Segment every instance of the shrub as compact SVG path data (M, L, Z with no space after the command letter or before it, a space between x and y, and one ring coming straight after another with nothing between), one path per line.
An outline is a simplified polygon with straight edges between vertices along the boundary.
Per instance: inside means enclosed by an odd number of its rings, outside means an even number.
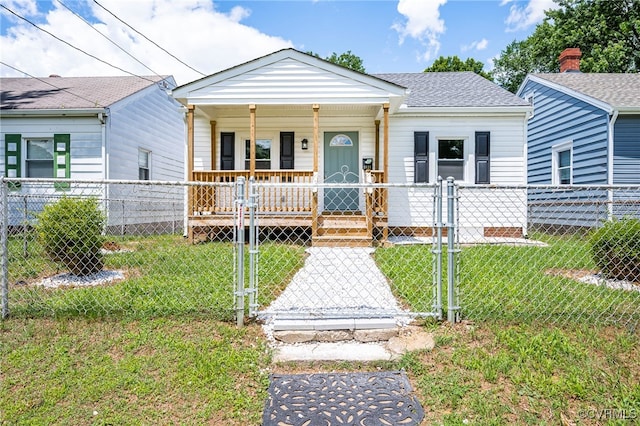
M617 279L640 282L640 220L628 218L608 222L602 227L591 234L590 241L591 251L595 262L600 269L602 274L607 278Z
M103 242L102 232L104 223L104 217L95 198L78 198L64 197L57 202L46 206L38 216L38 222L36 226L37 235L47 254L51 259L64 265L73 273L77 275L88 275L102 270L103 266L101 249Z

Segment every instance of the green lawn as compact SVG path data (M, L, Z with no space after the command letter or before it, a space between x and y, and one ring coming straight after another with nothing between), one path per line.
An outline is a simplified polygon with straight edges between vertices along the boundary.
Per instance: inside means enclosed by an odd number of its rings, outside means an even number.
M578 236L553 237L534 234L533 238L549 244L544 246L476 245L462 248L457 255L459 296L462 318L474 320L522 322L542 321L557 324L573 324L614 325L635 329L640 327L640 292L616 290L577 281L574 276L597 271L586 241ZM397 246L376 250L376 259L381 269L392 282L395 294L416 310L427 309L432 305L432 279L431 246ZM447 255L445 246L443 256L443 300L446 306L447 296Z
M99 425L114 424L259 425L270 373L405 370L426 413L425 424L461 425L465 423L487 425L529 424L558 425L563 418L582 424L633 424L633 420L605 422L607 410L630 417L640 415L640 336L621 329L586 326L563 327L540 324L513 325L496 323L449 325L425 324L435 335L436 345L434 351L409 353L397 362L358 363L309 363L271 364L269 347L258 324L250 324L243 328L219 320L183 315L177 317L142 319L39 318L35 319L13 318L0 323L2 369L0 373L0 417L6 425Z
M425 320L419 323L434 334L437 346L433 351L409 353L396 362L360 363L306 363L272 364L269 346L257 322L238 329L232 323L233 246L223 243L191 245L178 236L120 239L117 244L132 251L107 255L106 267L126 270L127 279L117 284L87 289L46 290L29 285L13 285L18 280L29 282L56 271L55 266L42 260L34 243L28 246L30 257L23 260L23 241L13 239L10 254L10 317L0 323L0 424L41 425L172 424L259 425L270 374L321 371L372 371L405 369L426 412L425 424L548 424L630 424L640 422L640 335L637 318L640 302L635 295L578 283L548 270L587 269L594 267L581 240L547 238L550 247L468 247L460 253L463 324L452 325ZM416 310L431 308L431 246L398 246L378 250L375 259L393 283L395 293ZM304 247L268 243L261 246L261 261L272 266L260 269L261 303L266 305L304 261Z
M59 272L55 264L48 262L35 241L28 244L28 256L24 256L24 242L18 238L10 240L9 254L10 310L13 316L74 316L81 315L91 317L112 316L138 318L161 315L200 314L227 321L233 317L235 268L234 247L231 243L190 244L184 237L175 235L138 238L113 239L123 251L105 255L105 269L125 271L126 279L116 284L85 288L74 288L48 289L32 284L42 278ZM259 275L259 280L265 291L260 300L282 288L288 279L302 264L304 247L269 244L263 244L261 248L261 255L265 262L278 262L278 268ZM18 282L27 284L14 285Z

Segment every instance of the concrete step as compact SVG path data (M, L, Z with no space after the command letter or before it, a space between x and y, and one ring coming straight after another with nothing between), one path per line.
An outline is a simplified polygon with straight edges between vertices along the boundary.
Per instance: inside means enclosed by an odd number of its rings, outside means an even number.
M371 247L373 241L371 237L365 236L346 236L333 235L329 236L318 236L313 238L312 243L313 247Z
M397 322L394 318L388 317L380 318L348 318L318 319L279 319L277 318L273 320L273 331L290 330L353 330L376 329L389 329L397 327Z

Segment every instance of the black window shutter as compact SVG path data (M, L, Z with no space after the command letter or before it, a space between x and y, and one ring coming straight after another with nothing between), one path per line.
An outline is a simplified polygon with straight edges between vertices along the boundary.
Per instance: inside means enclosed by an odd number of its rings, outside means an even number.
M294 132L280 132L280 169L294 169Z
M414 181L417 183L425 183L429 181L429 132L414 132Z
M476 173L475 184L490 184L490 132L475 132L475 169Z
M220 165L220 170L234 170L235 158L235 133L231 132L221 132L221 142Z

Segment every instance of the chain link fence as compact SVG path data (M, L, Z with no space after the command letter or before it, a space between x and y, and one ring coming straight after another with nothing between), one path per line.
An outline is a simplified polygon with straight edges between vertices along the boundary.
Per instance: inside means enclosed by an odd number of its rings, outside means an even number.
M640 218L640 187L559 187L404 184L376 183L376 176L368 176L362 184L320 184L307 177L301 182L290 176L282 179L266 178L240 184L239 176L207 183L15 180L3 179L0 186L2 214L2 316L126 315L130 316L202 314L242 323L244 313L258 317L358 319L426 317L477 320L536 321L557 323L582 322L637 327L640 323L640 279L637 274L640 255L640 240L635 219ZM94 245L90 227L71 226L78 244L50 245L46 237L64 241L60 217L81 222L91 216L91 205L64 207L54 215L49 208L69 199L92 200L103 221L100 234ZM75 262L101 270L91 277L72 274L73 263L64 258L78 252L95 254ZM42 226L49 215L49 229Z
M151 315L212 314L229 319L233 317L233 285L235 278L235 259L234 233L231 228L219 234L216 243L201 244L186 237L186 202L205 186L194 184L156 182L74 181L24 180L3 180L1 187L3 238L3 316L55 316L76 315L95 316L118 315L141 317ZM100 223L96 236L96 220ZM211 190L213 185L206 185L206 190Z
M402 322L414 317L430 317L441 318L442 298L434 268L434 227L435 221L434 198L439 187L432 185L401 184L397 185L332 183L297 185L282 183L256 182L249 185L256 204L256 225L259 249L257 315L262 318L275 317L279 319L309 319L382 320L386 318ZM278 194L292 194L302 190L302 198L309 201L308 208L297 210L286 208L287 196ZM262 276L271 276L281 269L296 271L283 282L264 282ZM266 213L261 204L277 198L284 204ZM287 246L290 252L274 251L274 246ZM402 217L392 217L391 210L401 213Z
M587 186L525 186L509 187L459 186L458 198L461 231L459 237L460 253L457 268L462 318L477 320L537 321L555 323L585 322L594 324L627 326L633 330L640 325L640 207L640 186L605 187ZM521 229L514 221L520 212L526 212L526 227ZM494 229L478 226L487 221L502 223L502 227ZM465 221L473 226L464 228Z

